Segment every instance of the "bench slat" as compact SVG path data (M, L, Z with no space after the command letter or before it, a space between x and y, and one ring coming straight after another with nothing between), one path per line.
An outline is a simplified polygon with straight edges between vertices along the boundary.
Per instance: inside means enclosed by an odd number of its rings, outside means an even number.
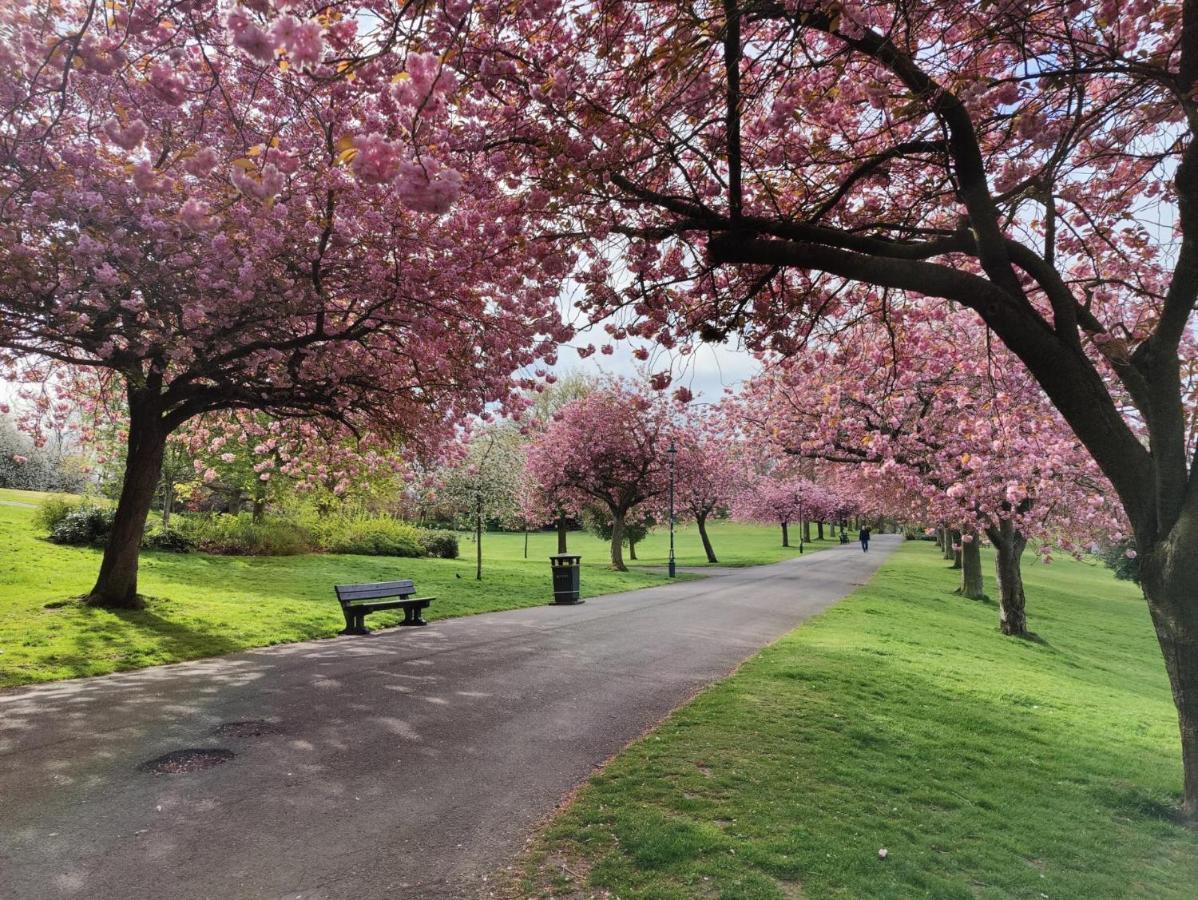
M417 598L410 597L406 598L390 600L386 599L375 600L371 599L344 601L343 606L353 609L364 608L394 608L402 606L415 605L426 606L436 597L427 597Z
M434 598L419 598L396 600L360 601L343 604L348 609L353 610L374 611L401 608L408 608L423 609L428 607Z
M343 602L351 600L390 597L414 593L414 582L410 580L401 581L359 584L336 585L335 589L338 597Z

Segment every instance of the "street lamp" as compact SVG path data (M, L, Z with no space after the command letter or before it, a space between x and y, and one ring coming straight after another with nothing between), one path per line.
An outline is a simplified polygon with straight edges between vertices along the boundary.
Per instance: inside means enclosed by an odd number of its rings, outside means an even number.
M803 511L803 504L802 495L800 494L798 503L798 507L800 531L799 552L801 556L804 551L804 539L806 530L806 526L804 522Z
M675 482L675 465L677 450L674 440L671 439L667 452L669 459L669 492L668 496L669 510L669 544L668 567L668 577L672 578L676 577L675 540L675 519L674 504Z

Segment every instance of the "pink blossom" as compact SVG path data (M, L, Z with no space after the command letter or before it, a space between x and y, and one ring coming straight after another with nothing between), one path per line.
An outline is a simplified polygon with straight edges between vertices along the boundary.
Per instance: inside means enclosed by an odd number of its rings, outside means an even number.
M145 123L139 119L132 119L124 128L117 119L109 119L103 126L104 133L116 144L123 149L130 151L140 146L146 135L147 131Z

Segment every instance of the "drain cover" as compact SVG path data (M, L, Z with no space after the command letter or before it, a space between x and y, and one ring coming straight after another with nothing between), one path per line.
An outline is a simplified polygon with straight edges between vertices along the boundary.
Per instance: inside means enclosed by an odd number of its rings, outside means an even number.
M202 749L192 748L173 751L141 764L138 768L143 771L156 774L186 774L214 767L234 758L235 754L229 750L221 748Z
M242 738L277 734L280 730L279 726L271 722L263 720L244 720L223 723L214 730L215 736Z

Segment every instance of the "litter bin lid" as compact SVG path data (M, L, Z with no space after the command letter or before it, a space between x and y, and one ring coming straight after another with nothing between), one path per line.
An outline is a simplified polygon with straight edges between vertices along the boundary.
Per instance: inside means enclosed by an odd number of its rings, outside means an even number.
M565 561L570 560L577 561L581 559L581 555L565 554L556 554L549 557L550 561Z

